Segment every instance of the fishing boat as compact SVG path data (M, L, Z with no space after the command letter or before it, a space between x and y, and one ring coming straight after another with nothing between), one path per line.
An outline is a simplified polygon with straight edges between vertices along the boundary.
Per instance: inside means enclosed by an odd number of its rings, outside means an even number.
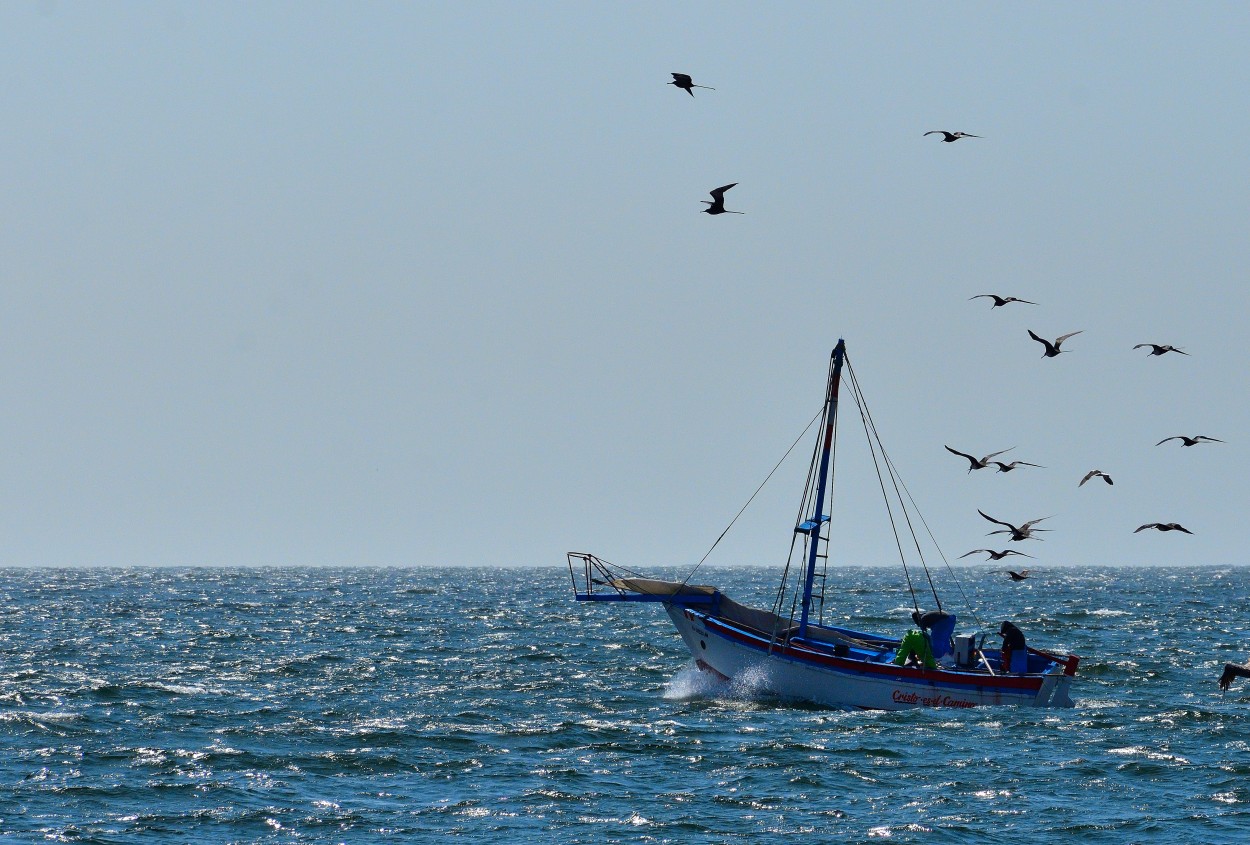
M1019 631L1007 623L1000 629L1005 641L997 648L985 645L990 632L955 634L959 618L943 608L914 526L924 523L878 436L841 339L831 354L825 393L812 460L791 544L791 551L773 607L766 609L739 604L714 586L689 583L693 572L680 582L647 576L584 552L569 552L567 558L576 599L585 602L655 602L663 605L699 668L722 679L751 678L753 688L774 697L836 707L891 710L925 707L965 708L994 705L1072 707L1070 692L1080 657L1025 645ZM911 593L916 627L900 637L824 623L827 602L837 598L830 568L831 493L839 395L845 363L850 391L858 407ZM937 611L922 610L911 570L922 567L932 590ZM902 542L900 522L909 528L912 542Z

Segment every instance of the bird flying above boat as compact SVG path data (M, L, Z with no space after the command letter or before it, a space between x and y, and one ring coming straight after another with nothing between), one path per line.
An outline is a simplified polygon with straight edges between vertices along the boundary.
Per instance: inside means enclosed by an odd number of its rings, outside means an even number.
M1018 466L1027 466L1041 468L1045 468L1039 465L1023 461L1013 461L1009 464L999 461L992 461L999 467L998 472L1009 472L1013 470Z
M686 91L693 97L693 87L704 88L708 90L716 90L708 86L698 85L694 84L690 75L682 73L672 72L673 81L667 83Z
M1040 343L1044 344L1045 350L1042 357L1054 357L1058 355L1062 352L1060 345L1067 339L1083 332L1083 329L1063 335L1059 337L1053 342L1047 340L1035 334L1032 330L1028 330L1029 336Z
M952 132L941 130L934 130L924 133L924 137L935 133L943 135L942 142L951 143L962 138L980 138L983 136L978 136L960 131Z
M1216 442L1223 443L1224 441L1214 438L1203 436L1188 437L1181 435L1165 438L1158 442L1156 446L1161 445L1166 442L1178 439L1182 441L1182 447L1188 447L1196 445L1202 442Z
M1169 352L1174 352L1185 355L1190 354L1183 350L1170 345L1162 345L1150 343L1143 343L1133 346L1134 350L1145 347L1150 347L1152 351L1147 356L1161 356Z
M738 183L731 183L731 184L720 187L709 192L715 201L700 201L709 206L709 208L703 210L704 213L715 215L726 213L744 214L744 212L725 210L724 203L724 193Z
M1006 304L1014 302L1025 304L1035 304L1037 303L1025 300L1012 296L1002 296L994 294L981 294L969 298L969 301L979 298L991 298L993 301L991 308L1001 307Z
M1155 529L1162 532L1177 531L1192 535L1193 533L1178 523L1152 523L1145 524L1135 529L1133 533L1137 533L1147 529Z
M1218 682L1222 691L1227 692L1236 677L1250 678L1250 662L1243 664L1226 663Z
M1007 573L1013 581L1020 581L1025 580L1031 576L1029 576L1030 570L1024 569L1019 572L1011 571L1006 571L1006 575Z
M1032 520L1017 526L1010 523L993 518L978 509L978 513L987 520L998 525L1004 526L1003 529L990 532L992 534L1011 533L1010 541L1021 541L1027 539L1040 539L1032 536L1034 532L1051 530L1032 528L1039 522L1051 517L1045 517Z
M1088 472L1079 483L1078 487L1083 485L1092 478L1099 477L1103 479L1108 485L1113 485L1114 483L1111 477L1107 474L1100 470L1095 469Z
M1010 549L1001 551L997 551L989 549L977 549L960 556L961 559L978 553L985 553L989 556L988 560L998 561L1009 555L1018 555L1032 558L1033 556Z
M970 462L969 473L972 471L986 468L990 462L990 459L1016 448L1014 447L989 454L979 459L976 458L971 455L957 451L947 445L945 448L950 452L966 459Z

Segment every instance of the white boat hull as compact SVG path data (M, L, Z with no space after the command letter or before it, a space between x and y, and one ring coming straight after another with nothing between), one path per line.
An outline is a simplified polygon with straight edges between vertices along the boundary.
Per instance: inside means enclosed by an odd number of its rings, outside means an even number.
M1042 707L1072 707L1069 693L1072 678L1059 664L1043 674L1009 675L943 669L931 670L836 657L826 650L791 644L769 644L768 640L680 604L666 604L667 611L700 668L728 679L747 679L757 689L780 698L807 701L835 707L892 710L926 707L968 707L1010 705Z

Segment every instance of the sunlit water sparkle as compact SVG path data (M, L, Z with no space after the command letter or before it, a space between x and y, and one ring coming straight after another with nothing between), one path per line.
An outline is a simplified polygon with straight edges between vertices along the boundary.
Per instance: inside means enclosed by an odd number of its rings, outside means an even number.
M1073 710L995 709L849 712L772 701L748 678L721 682L695 670L663 611L654 606L575 604L564 569L293 569L5 570L0 593L5 622L0 635L0 841L151 842L358 842L431 841L594 843L882 842L1238 842L1250 831L1250 683L1221 696L1214 682L1224 661L1245 659L1250 625L1250 569L1063 569L1056 567L1018 585L982 569L967 571L987 625L1013 617L1034 641L1083 655ZM838 618L901 632L909 602L888 568L839 571ZM772 572L728 569L705 577L741 600L770 603Z

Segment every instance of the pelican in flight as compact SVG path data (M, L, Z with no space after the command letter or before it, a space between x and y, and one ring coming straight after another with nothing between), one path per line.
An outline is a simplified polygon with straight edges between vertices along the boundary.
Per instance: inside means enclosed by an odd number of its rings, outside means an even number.
M1243 664L1226 663L1218 682L1220 687L1223 692L1227 692L1235 678L1239 677L1246 678L1250 678L1250 662Z
M1103 471L1095 469L1088 472L1079 483L1078 487L1083 485L1092 478L1101 478L1109 485L1113 485L1114 483L1111 477Z
M967 459L970 463L969 472L976 470L987 468L992 458L1002 454L1015 448L1015 447L989 454L979 459L976 458L971 455L957 451L947 445L945 448L951 453Z
M1150 343L1142 343L1134 346L1133 350L1146 347L1150 347L1151 351L1147 356L1161 356L1169 352L1174 352L1185 355L1190 354L1183 350L1170 345L1162 345Z
M1010 576L1011 580L1018 582L1019 581L1025 580L1031 576L1029 576L1030 570L1024 569L1019 572L1011 571L1005 571Z
M1017 555L1031 558L1033 556L1010 549L1001 551L997 551L989 549L977 549L960 556L961 559L978 553L986 553L988 556L987 560L998 561L1009 555Z
M708 90L716 90L708 86L697 85L693 83L691 76L687 74L672 72L673 80L668 83L688 92L693 97L693 87L704 88Z
M1005 528L990 532L990 534L998 534L1007 533L1011 534L1010 541L1021 541L1027 539L1042 540L1033 536L1035 532L1050 530L1032 527L1039 522L1051 517L1045 517L1032 520L1017 526L1010 523L993 518L978 509L978 513L987 520Z
M994 301L990 308L1000 307L1012 302L1024 304L1037 304L1034 302L1028 301L1012 296L1002 296L994 294L981 294L969 298L969 301L979 298L990 298Z
M1182 447L1188 447L1196 445L1202 442L1216 442L1223 443L1224 441L1218 439L1205 436L1200 436L1190 437L1178 435L1166 438L1158 442L1156 446L1160 445L1171 440L1182 440Z
M1162 532L1177 531L1192 535L1193 533L1178 523L1149 523L1141 526L1134 530L1134 534L1147 529L1155 529Z
M715 201L700 201L709 206L704 212L713 215L725 213L745 214L743 212L727 210L724 206L724 193L738 183L731 183L731 184L720 187L709 192Z
M935 133L943 135L942 142L951 143L963 138L980 138L983 136L978 136L960 131L954 132L950 132L942 130L934 130L924 133L924 137Z
M1009 472L1013 470L1018 466L1027 466L1041 468L1045 468L1040 465L1022 461L1013 461L1009 464L1001 461L993 461L999 467L998 472Z
M1062 353L1061 344L1067 339L1083 332L1083 329L1063 335L1057 338L1053 343L1035 334L1032 330L1027 330L1030 337L1044 345L1045 349L1042 357L1054 357Z

